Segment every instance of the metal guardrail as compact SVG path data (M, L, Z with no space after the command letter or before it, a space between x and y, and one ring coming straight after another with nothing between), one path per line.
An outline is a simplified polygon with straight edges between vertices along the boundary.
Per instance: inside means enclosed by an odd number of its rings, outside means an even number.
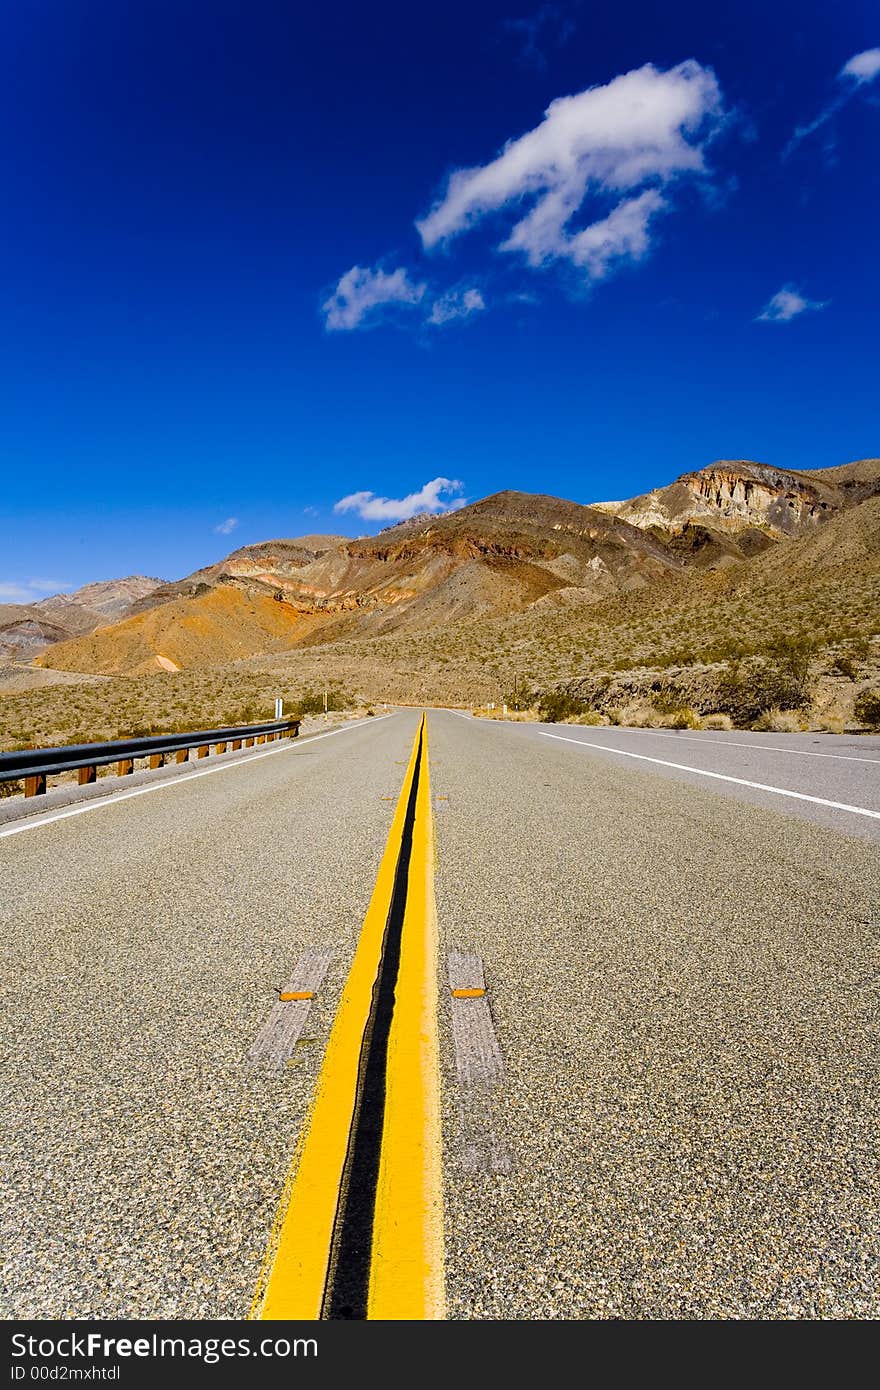
M248 747L298 733L300 720L275 720L261 724L219 728L188 733L141 737L101 743L61 746L0 753L0 782L24 778L26 796L45 794L47 776L77 770L79 786L96 782L98 767L117 763L117 776L133 773L135 759L148 757L150 769L163 767L166 757L174 754L178 763L186 762L191 749L196 748L198 759L207 756L213 744L217 753Z

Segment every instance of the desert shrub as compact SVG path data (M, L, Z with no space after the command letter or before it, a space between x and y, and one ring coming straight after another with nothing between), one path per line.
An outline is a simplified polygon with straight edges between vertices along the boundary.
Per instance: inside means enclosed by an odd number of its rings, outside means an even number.
M842 675L850 679L855 679L859 671L859 665L850 652L845 651L837 654L829 669L834 674Z
M2 781L0 784L0 799L23 793L23 784L19 781Z
M795 733L803 731L803 723L797 714L792 711L785 711L778 709L769 709L760 714L752 725L753 730L761 732Z
M683 692L672 682L651 695L651 703L660 714L675 715L685 707Z
M556 688L542 693L539 699L538 708L540 718L542 722L562 722L573 717L585 714L589 711L589 707L585 701L565 690Z
M603 726L605 723L603 716L594 710L588 710L574 717L574 722L586 726Z
M507 704L509 709L515 711L524 711L532 707L535 702L535 692L523 687L518 686L516 690L509 692L503 696L503 702Z
M730 731L734 727L730 716L724 713L713 712L707 715L703 718L702 725L705 730L720 731Z
M854 712L856 719L862 724L873 729L880 729L880 687L862 691L855 701Z
M667 727L675 729L700 729L702 725L700 719L692 708L686 706L675 710L665 722Z
M324 690L303 690L295 702L295 707L298 715L303 716L324 712ZM337 687L327 687L327 711L333 711L342 710L350 707L352 703L351 697Z
M777 638L768 645L766 649L774 665L797 681L805 682L808 676L810 659L815 649L815 642L803 634L788 634Z
M620 726L622 716L619 707L611 706L605 712L607 718L610 724L614 726Z
M719 679L717 705L719 712L728 714L737 727L752 726L759 716L769 709L786 710L803 709L811 700L807 675L801 675L787 662L779 663L757 658L734 664Z

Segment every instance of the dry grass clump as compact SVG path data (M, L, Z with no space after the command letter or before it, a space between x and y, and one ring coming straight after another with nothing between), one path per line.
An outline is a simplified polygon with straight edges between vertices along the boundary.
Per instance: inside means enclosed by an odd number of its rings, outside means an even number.
M793 711L776 709L768 709L758 716L750 727L757 732L796 733L805 731L809 723L803 718Z
M731 731L734 727L730 716L724 713L714 712L703 717L702 724L703 729L710 731Z

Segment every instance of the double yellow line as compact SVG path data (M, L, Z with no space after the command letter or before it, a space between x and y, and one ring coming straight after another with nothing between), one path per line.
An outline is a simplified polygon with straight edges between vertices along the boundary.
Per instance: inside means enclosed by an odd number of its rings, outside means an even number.
M426 715L422 716L374 889L329 1041L308 1122L280 1205L251 1315L268 1319L317 1319L323 1317L430 1320L444 1318L444 1298L436 975L437 937L433 882L433 839L427 749Z

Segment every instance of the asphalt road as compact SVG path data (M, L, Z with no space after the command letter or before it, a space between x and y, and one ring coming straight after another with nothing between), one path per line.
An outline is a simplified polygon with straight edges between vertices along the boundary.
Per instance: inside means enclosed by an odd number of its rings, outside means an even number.
M707 736L492 723L434 710L427 721L437 850L447 1313L452 1319L876 1317L880 1311L878 1244L876 943L880 897L879 820L840 806L880 811L880 740L718 734ZM4 1317L245 1317L373 883L416 730L418 713L407 711L134 797L0 827L8 1042ZM502 1069L484 1086L459 1082L445 965L449 950L480 957ZM253 1067L246 1056L302 950L331 949L332 961L290 1065L278 1072Z

